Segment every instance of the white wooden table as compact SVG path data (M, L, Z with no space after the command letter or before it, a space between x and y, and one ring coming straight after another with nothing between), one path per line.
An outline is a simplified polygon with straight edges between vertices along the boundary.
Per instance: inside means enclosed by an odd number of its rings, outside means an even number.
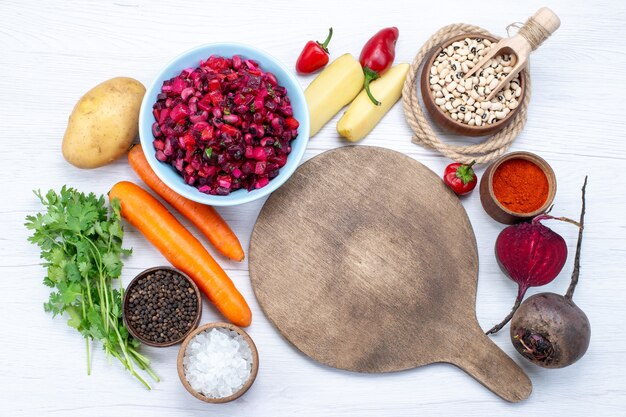
M2 180L0 254L0 323L0 415L15 417L41 415L66 416L127 416L131 415L178 416L299 416L532 415L623 415L626 404L626 330L626 278L623 271L626 255L625 119L626 63L624 28L626 3L618 0L602 2L555 0L551 2L455 1L438 2L380 1L197 1L49 1L1 0L0 5L0 114L4 167ZM252 292L246 263L221 262L251 305L254 321L249 330L262 356L257 381L246 395L234 403L216 406L197 401L182 388L175 371L176 348L144 349L162 380L149 393L116 363L107 364L98 346L94 351L92 376L86 376L84 341L59 318L53 320L41 308L49 290L40 283L44 275L37 248L27 244L24 217L41 209L30 189L60 188L64 184L104 194L119 179L137 180L124 160L97 170L81 171L65 163L59 150L68 115L77 99L87 90L105 79L121 75L134 77L148 85L157 70L173 56L200 43L229 40L249 43L263 48L292 68L303 44L310 39L323 39L330 25L336 30L330 46L334 58L347 51L358 56L363 43L378 29L395 24L400 30L396 62L409 62L427 37L440 27L453 22L474 23L503 35L506 24L524 19L545 4L561 16L562 27L532 58L533 93L528 124L511 149L533 151L549 161L557 174L559 188L553 212L576 218L579 212L579 190L585 174L589 174L587 227L583 251L581 280L574 300L589 316L593 331L590 349L580 362L563 370L544 370L526 363L514 350L505 331L492 339L526 370L535 384L531 398L519 404L507 404L454 366L438 365L393 374L369 375L333 370L309 360L281 338L262 313ZM498 269L493 254L493 243L502 226L485 215L476 192L462 201L476 230L480 259L477 314L482 327L491 326L508 312L517 289ZM450 160L410 143L410 134L398 104L362 144L388 147L407 154L439 173ZM127 226L125 244L135 249L123 271L124 283L144 268L167 262L134 228ZM263 200L243 206L219 209L247 248L251 231ZM335 120L309 143L306 160L328 149L346 145L335 133ZM541 290L565 292L572 266L571 256L560 277ZM577 230L566 224L551 224L567 241L573 254ZM206 304L202 321L214 321L221 317ZM312 78L301 77L303 88Z

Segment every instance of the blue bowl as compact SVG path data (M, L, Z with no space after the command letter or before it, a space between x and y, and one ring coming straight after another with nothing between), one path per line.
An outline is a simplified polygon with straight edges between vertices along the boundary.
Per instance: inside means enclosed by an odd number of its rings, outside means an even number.
M214 206L230 206L250 202L268 195L282 185L293 173L303 158L309 137L309 114L304 93L294 75L275 58L263 51L247 45L234 43L215 43L202 45L183 53L172 60L159 72L147 90L142 102L139 118L139 134L144 153L150 165L158 177L168 186L180 195L197 202ZM171 166L156 159L153 143L152 126L154 119L152 109L164 81L172 78L187 68L199 66L201 60L205 60L212 55L228 57L236 55L257 61L263 70L271 72L277 77L279 84L285 87L291 102L295 118L299 121L298 136L291 142L292 150L287 159L286 165L281 168L278 175L262 188L250 191L240 189L225 196L203 194L196 188L185 183L181 175Z

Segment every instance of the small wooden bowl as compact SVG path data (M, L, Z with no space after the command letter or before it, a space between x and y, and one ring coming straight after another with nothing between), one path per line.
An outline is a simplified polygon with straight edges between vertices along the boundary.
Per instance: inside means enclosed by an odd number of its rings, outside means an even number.
M225 403L235 400L247 392L255 380L258 372L259 360L258 351L253 341L247 333L242 329L229 323L221 322L213 322L201 326L188 335L179 349L177 360L177 368L179 377L186 390L195 397L202 401L209 403ZM227 397L219 398L210 398L203 395L192 388L186 378L183 363L184 356L188 345L193 338L198 334L202 332L214 328L225 328L239 333L249 345L252 355L252 366L250 376L240 390Z
M453 119L438 106L435 102L435 97L429 83L430 69L438 55L444 48L457 41L467 38L480 38L487 39L495 43L497 40L492 37L475 34L465 34L450 38L434 49L422 68L420 83L421 92L425 107L433 120L444 129L453 133L460 135L475 137L488 135L503 129L506 125L510 123L521 107L520 105L509 113L506 117L496 123L480 126L471 126ZM522 92L518 100L521 104L526 93L523 74L527 70L522 70L519 79Z
M482 177L480 184L480 197L484 210L495 220L504 224L513 224L528 220L546 211L551 205L555 197L557 186L554 172L548 163L542 158L532 153L526 152L512 152L501 157L488 166ZM504 162L513 159L523 159L531 162L538 166L545 174L548 181L548 196L544 204L538 209L532 212L526 213L520 213L509 210L500 203L495 196L493 189L493 176L498 167Z
M168 347L182 342L197 326L200 320L202 312L202 300L200 291L194 281L187 275L178 269L168 266L158 266L145 270L136 276L129 284L126 289L123 302L123 320L130 334L144 344L155 347ZM195 293L197 301L197 314L188 332L184 334L179 338L175 340L167 342L155 342L144 338L141 333L134 329L127 319L129 307L128 305L130 292L138 280L159 270L165 270L173 272L180 275L189 282Z

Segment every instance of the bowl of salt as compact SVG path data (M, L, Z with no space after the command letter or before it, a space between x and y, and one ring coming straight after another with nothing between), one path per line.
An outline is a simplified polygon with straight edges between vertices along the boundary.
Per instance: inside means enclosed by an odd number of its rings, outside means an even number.
M195 397L205 402L212 403L224 403L232 401L243 395L253 383L257 375L259 362L257 348L248 334L240 328L229 323L215 322L201 326L188 335L181 345L177 360L178 375L185 389Z

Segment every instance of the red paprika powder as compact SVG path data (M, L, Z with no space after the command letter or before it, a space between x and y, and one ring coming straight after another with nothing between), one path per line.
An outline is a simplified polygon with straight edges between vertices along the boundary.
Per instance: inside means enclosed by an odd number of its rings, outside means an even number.
M520 213L529 213L538 209L544 204L547 199L549 190L548 180L546 175L541 168L531 161L519 158L520 159L511 159L500 164L494 173L492 185L495 197L504 207L513 212Z

